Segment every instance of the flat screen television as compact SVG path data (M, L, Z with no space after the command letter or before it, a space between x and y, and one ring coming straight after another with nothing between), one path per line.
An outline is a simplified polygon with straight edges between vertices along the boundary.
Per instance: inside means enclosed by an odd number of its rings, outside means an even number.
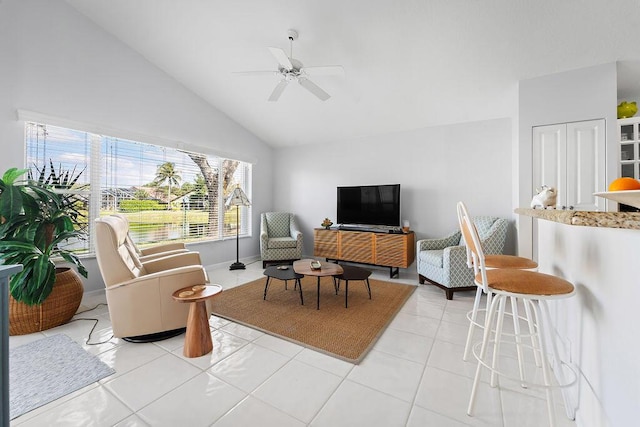
M352 224L392 226L400 226L401 221L400 216L400 184L391 184L387 185L347 186L337 188L337 224Z

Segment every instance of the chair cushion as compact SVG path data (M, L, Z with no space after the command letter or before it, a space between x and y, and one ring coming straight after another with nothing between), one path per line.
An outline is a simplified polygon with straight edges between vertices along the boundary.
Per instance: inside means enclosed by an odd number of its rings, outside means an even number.
M486 271L488 286L495 290L521 294L532 296L555 296L571 294L574 290L574 286L569 282L559 277L551 275L526 270L510 269L495 269ZM483 280L480 273L475 276L476 283L481 284Z
M418 255L421 261L437 267L442 268L443 266L443 258L444 250L423 250L425 251L420 251Z
M270 249L293 248L296 248L297 242L296 240L290 237L278 237L274 238L269 238L268 240L267 247Z
M270 238L277 237L290 237L290 214L282 212L269 212L265 214L267 226L267 233Z

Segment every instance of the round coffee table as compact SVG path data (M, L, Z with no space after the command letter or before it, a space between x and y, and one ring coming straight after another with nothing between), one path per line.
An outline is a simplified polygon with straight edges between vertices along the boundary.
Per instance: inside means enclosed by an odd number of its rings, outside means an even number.
M302 260L294 261L293 268L296 273L309 276L317 276L317 309L319 309L320 293L320 281L321 277L338 275L343 273L343 269L340 265L321 261L321 265L320 269L311 269L311 259L304 259Z
M222 286L213 284L215 285L201 285L185 287L174 292L172 295L176 301L186 303L191 303L187 321L185 341L183 352L184 356L190 358L199 357L209 353L213 350L213 346L211 337L206 306L206 300L222 292Z
M265 301L271 277L281 280L285 282L285 291L287 288L287 284L288 280L295 280L295 287L299 288L301 304L304 305L300 279L304 276L295 272L291 266L271 266L266 268L263 274L267 276L263 298Z

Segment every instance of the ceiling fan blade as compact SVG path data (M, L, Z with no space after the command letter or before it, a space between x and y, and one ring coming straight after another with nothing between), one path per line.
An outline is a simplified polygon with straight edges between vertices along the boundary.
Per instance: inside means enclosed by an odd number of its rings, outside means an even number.
M289 81L285 80L281 80L276 86L268 99L269 102L273 102L277 101L286 87Z
M330 98L330 95L314 83L309 80L305 78L299 78L298 81L300 85L312 93L321 100L325 101Z
M291 70L294 68L289 58L285 52L285 51L279 48L273 47L267 47L278 62L283 68L287 70Z
M300 70L305 72L309 75L344 75L344 68L338 65L336 66L318 66L304 67Z
M232 74L242 76L249 76L268 75L276 75L280 74L276 71L270 70L272 71L268 71L264 70L266 71L248 71L236 72L232 72Z

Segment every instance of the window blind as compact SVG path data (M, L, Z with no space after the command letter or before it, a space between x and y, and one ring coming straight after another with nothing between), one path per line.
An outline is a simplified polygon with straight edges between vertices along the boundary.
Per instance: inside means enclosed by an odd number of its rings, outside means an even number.
M218 239L236 235L236 212L225 212L224 197L236 186L241 186L250 197L251 164L235 160L216 157L146 143L26 121L26 158L28 167L36 174L43 169L37 165L49 163L60 170L82 171L75 186L85 191L82 207L84 225L92 236L93 218L120 212L129 219L131 236L136 243L142 246L171 241L190 241ZM241 207L240 213L240 235L246 235L251 233L250 208ZM74 242L78 252L90 252L94 249L91 238L84 243Z

